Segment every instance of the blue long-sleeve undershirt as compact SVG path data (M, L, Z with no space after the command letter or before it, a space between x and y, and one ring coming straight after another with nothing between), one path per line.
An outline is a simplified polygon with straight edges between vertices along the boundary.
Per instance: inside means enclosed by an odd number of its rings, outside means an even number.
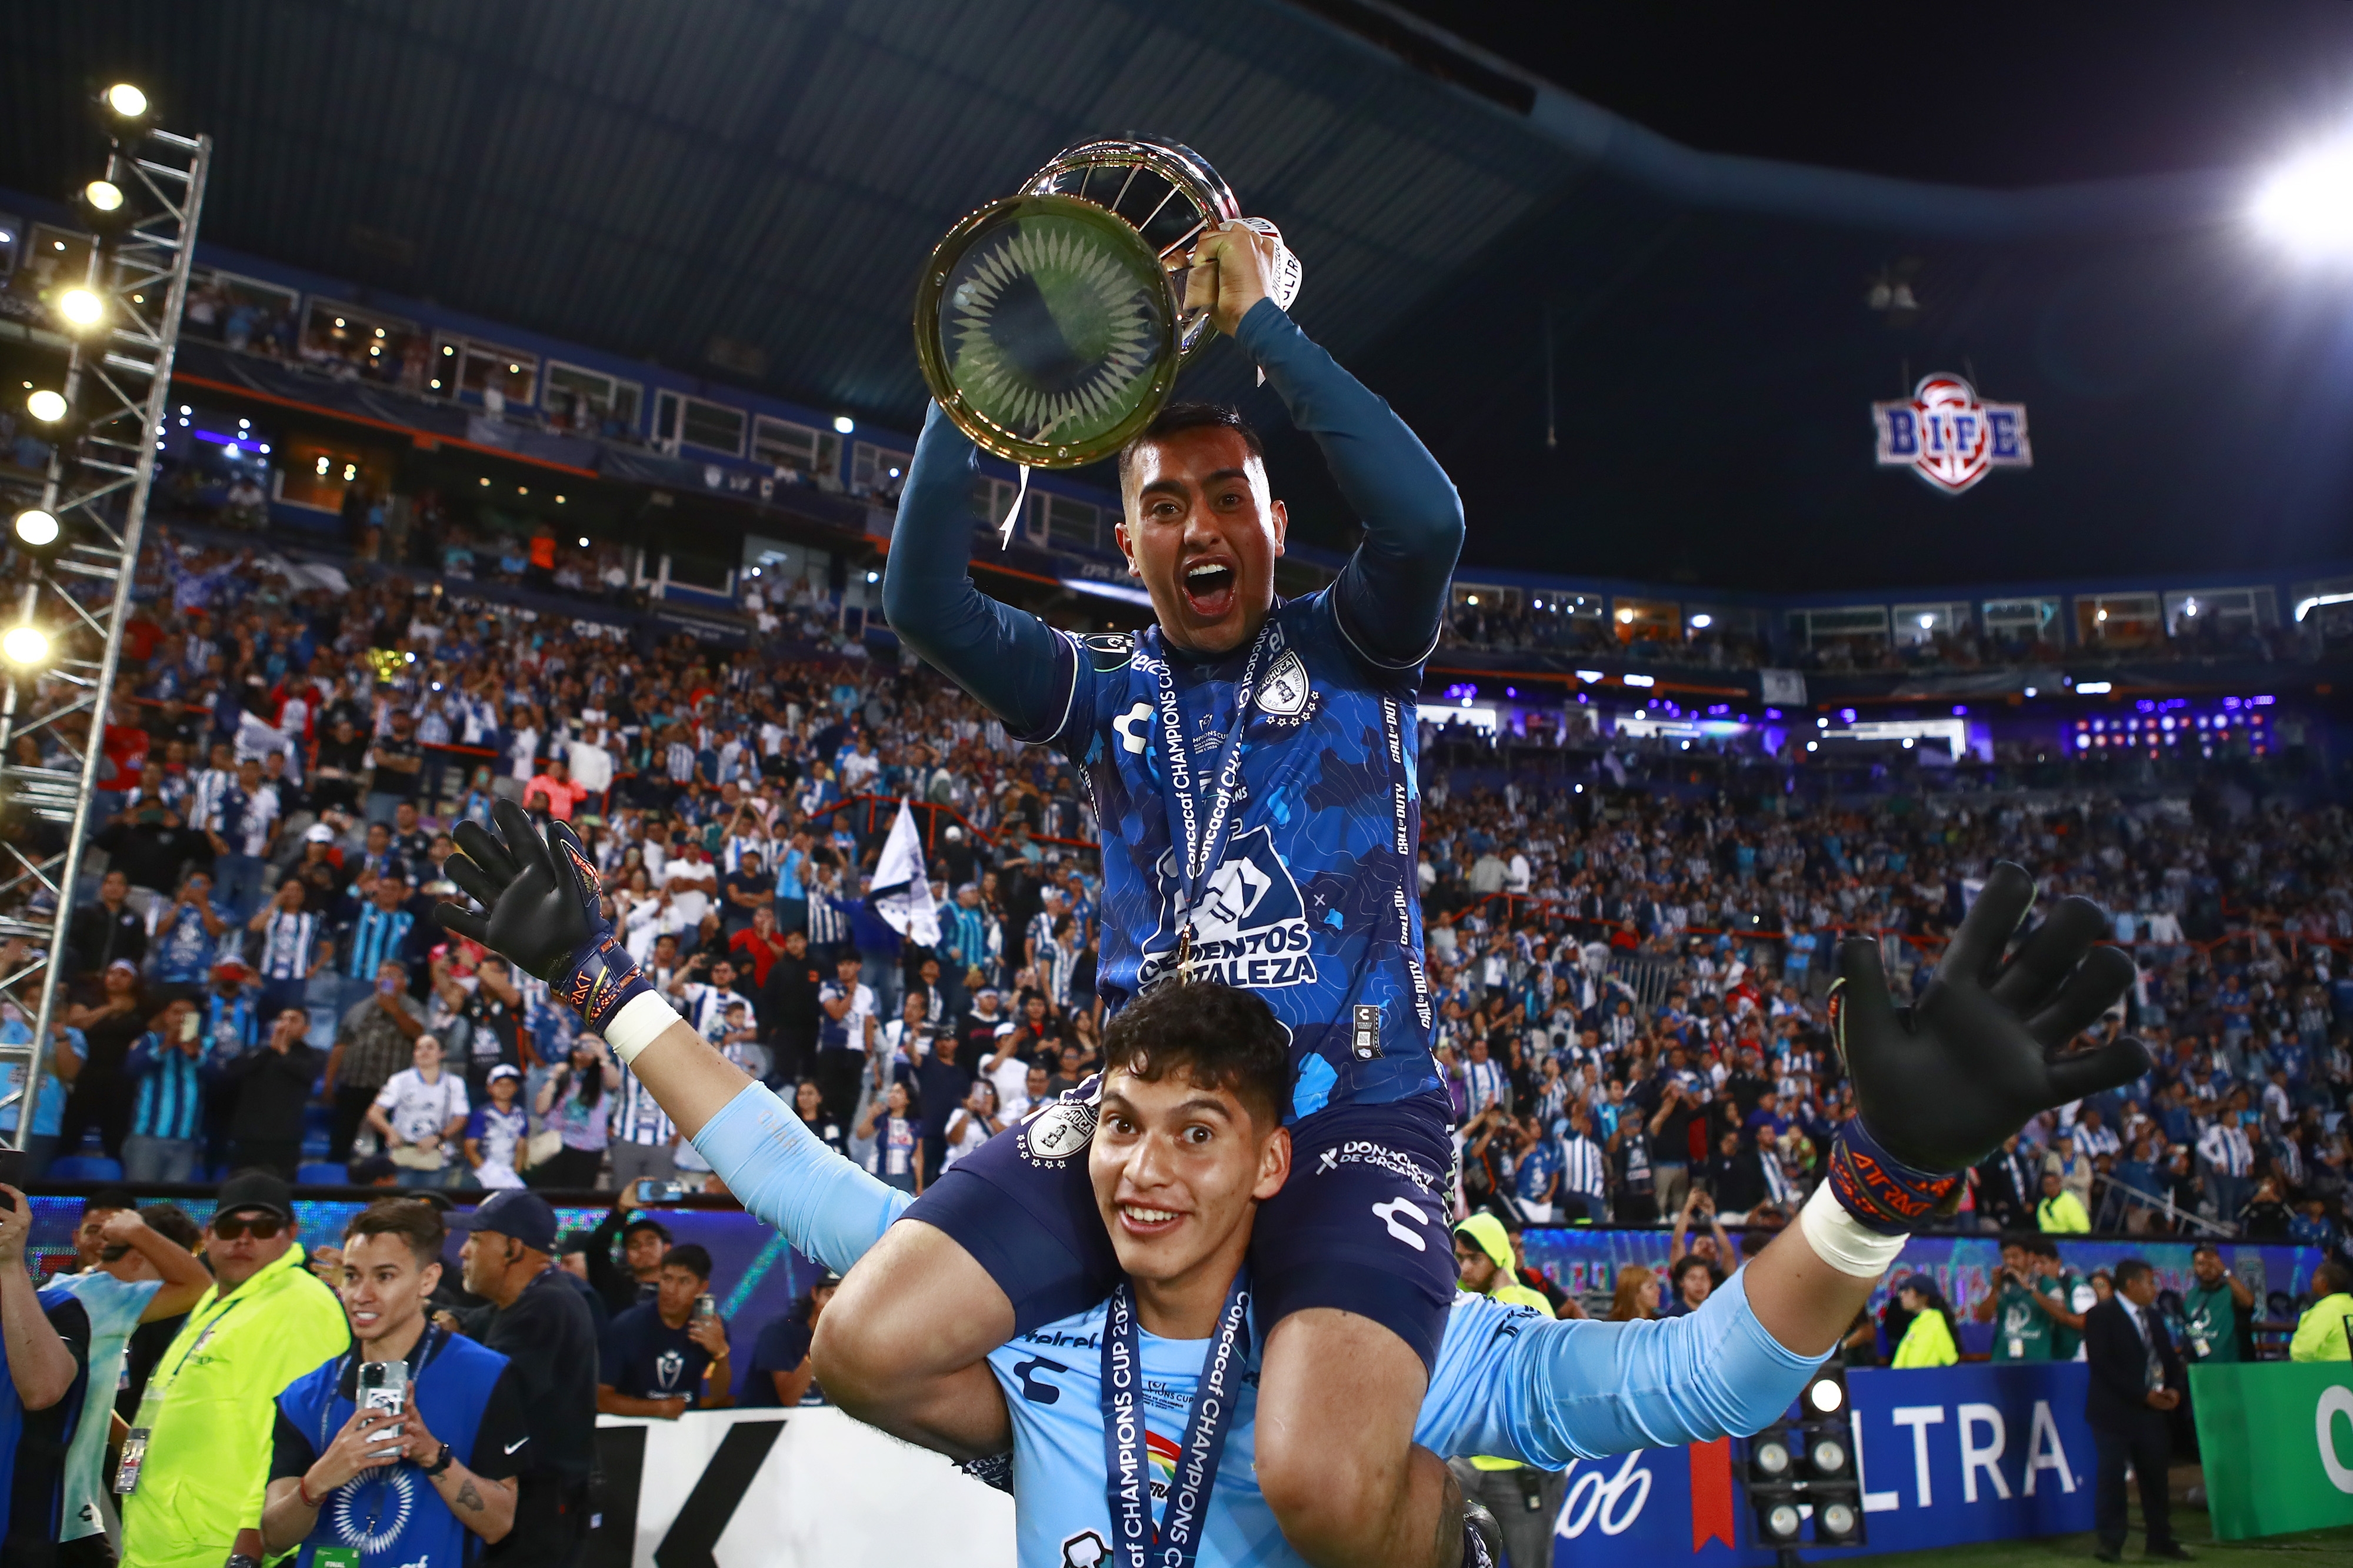
M1789 1351L1763 1329L1746 1297L1744 1268L1686 1317L1624 1322L1531 1320L1514 1334L1501 1335L1459 1307L1448 1331L1475 1334L1478 1342L1445 1345L1416 1437L1442 1454L1482 1454L1518 1458L1541 1469L1559 1470L1574 1459L1755 1433L1785 1412L1821 1359ZM1464 1375L1448 1376L1457 1352Z
M1427 657L1438 635L1465 528L1459 495L1435 459L1391 409L1303 334L1271 300L1261 300L1244 317L1236 342L1262 369L1299 429L1317 441L1343 497L1363 522L1365 536L1333 588L1342 629L1365 658L1386 668L1408 668ZM975 447L934 405L927 416L902 497L883 584L885 616L902 642L999 716L1017 735L1043 733L1060 720L1056 639L1039 618L989 599L973 584L967 569L974 525L969 501Z

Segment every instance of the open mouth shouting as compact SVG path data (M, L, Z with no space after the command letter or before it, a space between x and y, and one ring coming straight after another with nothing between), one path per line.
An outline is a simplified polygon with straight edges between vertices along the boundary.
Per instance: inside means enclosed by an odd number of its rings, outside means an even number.
M1239 574L1232 559L1219 555L1199 558L1187 565L1181 580L1181 590L1188 610L1203 621L1216 621L1227 616L1235 605Z

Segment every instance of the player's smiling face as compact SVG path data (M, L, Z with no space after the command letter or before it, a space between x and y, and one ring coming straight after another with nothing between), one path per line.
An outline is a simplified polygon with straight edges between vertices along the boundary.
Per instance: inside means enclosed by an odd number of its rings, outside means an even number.
M1238 431L1218 426L1180 430L1136 446L1129 460L1118 540L1147 590L1165 636L1174 646L1198 654L1218 656L1241 647L1256 635L1271 605L1273 563L1283 552L1288 513L1270 494L1264 467Z
M1088 1161L1096 1200L1123 1268L1135 1282L1148 1327L1166 1331L1152 1321L1156 1301L1173 1305L1194 1285L1213 1315L1248 1246L1253 1205L1278 1192L1289 1170L1290 1135L1279 1126L1262 1130L1242 1100L1230 1089L1201 1087L1178 1069L1150 1081L1116 1068L1108 1075Z

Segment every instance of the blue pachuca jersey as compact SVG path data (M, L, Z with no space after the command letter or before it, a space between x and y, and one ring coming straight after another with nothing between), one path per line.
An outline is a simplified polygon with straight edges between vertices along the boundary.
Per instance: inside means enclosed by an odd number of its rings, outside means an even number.
M1196 974L1256 992L1291 1032L1295 1119L1334 1103L1388 1103L1440 1086L1430 1052L1433 1010L1423 959L1423 931L1415 874L1419 826L1416 725L1419 667L1384 670L1356 654L1337 622L1329 590L1278 605L1269 616L1247 723L1233 826L1219 865L1207 871L1198 910L1186 907L1171 829L1169 724L1180 724L1191 768L1208 773L1233 726L1235 691L1252 653L1248 646L1219 660L1170 659L1156 626L1138 635L1059 636L1069 696L1058 726L1029 740L1054 745L1080 767L1091 791L1102 837L1100 990L1113 1007L1172 972L1187 916L1194 921ZM1193 794L1207 806L1215 780L1199 778ZM1163 674L1172 678L1173 710L1164 712Z
M1441 1457L1501 1456L1557 1472L1583 1459L1757 1431L1787 1411L1818 1361L1783 1349L1757 1324L1738 1274L1694 1314L1626 1323L1553 1320L1532 1309L1457 1293L1412 1440ZM1113 1562L1101 1393L1103 1305L1017 1338L988 1356L1012 1418L1018 1563L1024 1568L1092 1568ZM1300 1564L1259 1489L1253 1468L1257 1359L1253 1353L1219 1461L1198 1559L1201 1568ZM1138 1332L1155 1524L1162 1516L1208 1341L1170 1341Z

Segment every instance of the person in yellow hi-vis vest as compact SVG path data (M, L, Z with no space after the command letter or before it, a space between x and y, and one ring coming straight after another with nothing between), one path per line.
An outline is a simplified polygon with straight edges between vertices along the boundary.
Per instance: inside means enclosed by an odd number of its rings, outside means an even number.
M2353 1270L2332 1258L2316 1267L2313 1278L2314 1304L2303 1313L2291 1342L2289 1360L2296 1363L2353 1360Z
M1501 1525L1509 1568L1547 1568L1554 1523L1560 1510L1565 1477L1560 1473L1536 1470L1515 1460L1486 1456L1448 1461L1466 1496L1483 1503ZM1454 1243L1461 1289L1552 1318L1554 1314L1546 1297L1517 1281L1511 1235L1493 1214L1482 1212L1472 1215L1455 1227Z
M260 1553L259 1524L269 1472L279 1392L349 1345L350 1331L337 1296L304 1268L304 1251L294 1240L290 1189L282 1179L263 1171L244 1171L224 1183L204 1244L216 1278L153 1371L123 1447L113 1488L122 1497L122 1568L214 1568Z
M1897 1282L1893 1294L1912 1317L1889 1364L1894 1369L1932 1368L1953 1365L1957 1362L1958 1352L1949 1310L1936 1281L1925 1274L1915 1274Z

